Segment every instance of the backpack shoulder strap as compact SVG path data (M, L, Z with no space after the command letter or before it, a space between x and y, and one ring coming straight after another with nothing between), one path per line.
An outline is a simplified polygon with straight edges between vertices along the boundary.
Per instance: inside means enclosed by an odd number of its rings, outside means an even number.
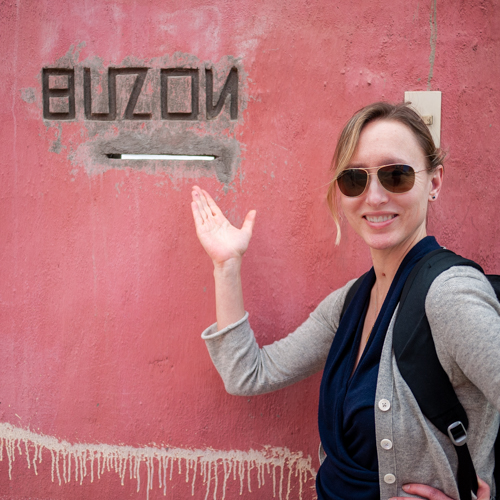
M410 274L403 289L394 328L393 347L399 370L412 390L424 414L443 432L447 434L448 420L446 416L450 408L461 407L456 396L451 383L437 356L432 335L425 311L425 302L428 291L434 280L439 274L453 266L466 265L474 267L482 271L479 265L448 250L439 249L428 254L420 260ZM459 420L468 425L466 414L462 408L463 414Z
M459 458L458 485L460 493L460 500L471 499L470 490L477 492L477 483L475 471L466 445L468 422L466 413L458 399L451 383L438 358L429 324L425 312L425 301L429 288L436 277L444 271L456 265L465 265L474 267L482 271L479 265L461 257L448 250L438 249L423 257L411 272L403 289L394 327L393 347L398 367L402 375L415 397L423 413L440 431L449 436L455 446Z
M498 275L486 275L486 276L493 288L496 294L498 300L500 301L500 276Z

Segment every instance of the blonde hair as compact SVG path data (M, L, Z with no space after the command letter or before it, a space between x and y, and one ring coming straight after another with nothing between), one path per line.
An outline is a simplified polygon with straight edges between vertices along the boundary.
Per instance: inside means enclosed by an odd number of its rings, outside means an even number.
M337 180L341 172L347 168L358 144L360 135L363 129L368 123L378 120L389 120L396 121L405 125L411 130L422 148L427 161L427 172L433 172L438 166L442 165L445 155L443 151L435 146L431 133L418 113L409 107L410 103L391 104L386 102L377 102L364 107L355 113L343 128L337 143L331 164L331 169L333 176L329 184L327 195L328 205L337 229L336 245L340 244L341 234L337 195Z

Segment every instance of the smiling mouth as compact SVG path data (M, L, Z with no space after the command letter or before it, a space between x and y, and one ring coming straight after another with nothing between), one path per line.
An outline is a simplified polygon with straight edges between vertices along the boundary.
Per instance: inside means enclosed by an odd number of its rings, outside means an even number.
M377 223L384 222L392 219L396 217L397 216L393 214L393 215L373 216L365 216L365 217L368 222Z

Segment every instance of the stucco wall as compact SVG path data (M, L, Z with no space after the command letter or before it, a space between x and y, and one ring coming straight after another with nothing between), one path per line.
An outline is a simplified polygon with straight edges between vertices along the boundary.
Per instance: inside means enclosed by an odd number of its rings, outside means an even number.
M1 74L0 79L0 338L0 499L83 499L162 498L233 498L314 498L314 474L318 467L316 423L319 375L275 394L243 399L227 395L198 335L215 319L212 267L195 237L189 205L191 187L195 182L212 192L229 218L240 225L248 209L257 208L257 223L243 267L245 301L260 343L270 343L295 328L327 293L368 269L370 256L347 227L340 247L334 247L334 229L324 202L330 160L339 129L356 109L375 100L401 101L406 90L442 90L442 145L448 152L444 192L430 215L429 230L444 245L480 262L487 271L500 273L498 218L500 20L497 1L380 1L334 2L326 0L100 1L17 0L0 3ZM214 154L215 162L126 162L105 155L130 152ZM231 71L237 72L237 85L229 88L225 106L215 116L206 94L213 88L213 106ZM116 115L108 107L108 68L133 68L116 77ZM138 74L147 74L134 107L126 110ZM175 73L168 92L163 70L171 68L198 70L188 75ZM62 79L54 71L43 92L43 70L68 69ZM193 102L190 84L196 72L198 102ZM74 84L74 117L69 96Z

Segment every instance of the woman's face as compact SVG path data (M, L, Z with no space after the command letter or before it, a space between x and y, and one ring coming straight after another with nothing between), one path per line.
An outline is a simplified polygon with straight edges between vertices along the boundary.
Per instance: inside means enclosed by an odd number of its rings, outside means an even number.
M442 184L443 168L439 167L430 175L426 170L426 163L424 153L412 131L406 126L399 122L391 120L378 120L367 124L361 133L357 147L348 168L369 168L398 163L412 166L416 172L414 185L411 190L405 193L394 194L384 189L375 175L369 175L369 183L363 194L358 197L352 198L340 194L341 207L348 221L353 228L373 250L401 250L404 254L426 235L426 215L429 201L434 201L433 196L437 198Z

